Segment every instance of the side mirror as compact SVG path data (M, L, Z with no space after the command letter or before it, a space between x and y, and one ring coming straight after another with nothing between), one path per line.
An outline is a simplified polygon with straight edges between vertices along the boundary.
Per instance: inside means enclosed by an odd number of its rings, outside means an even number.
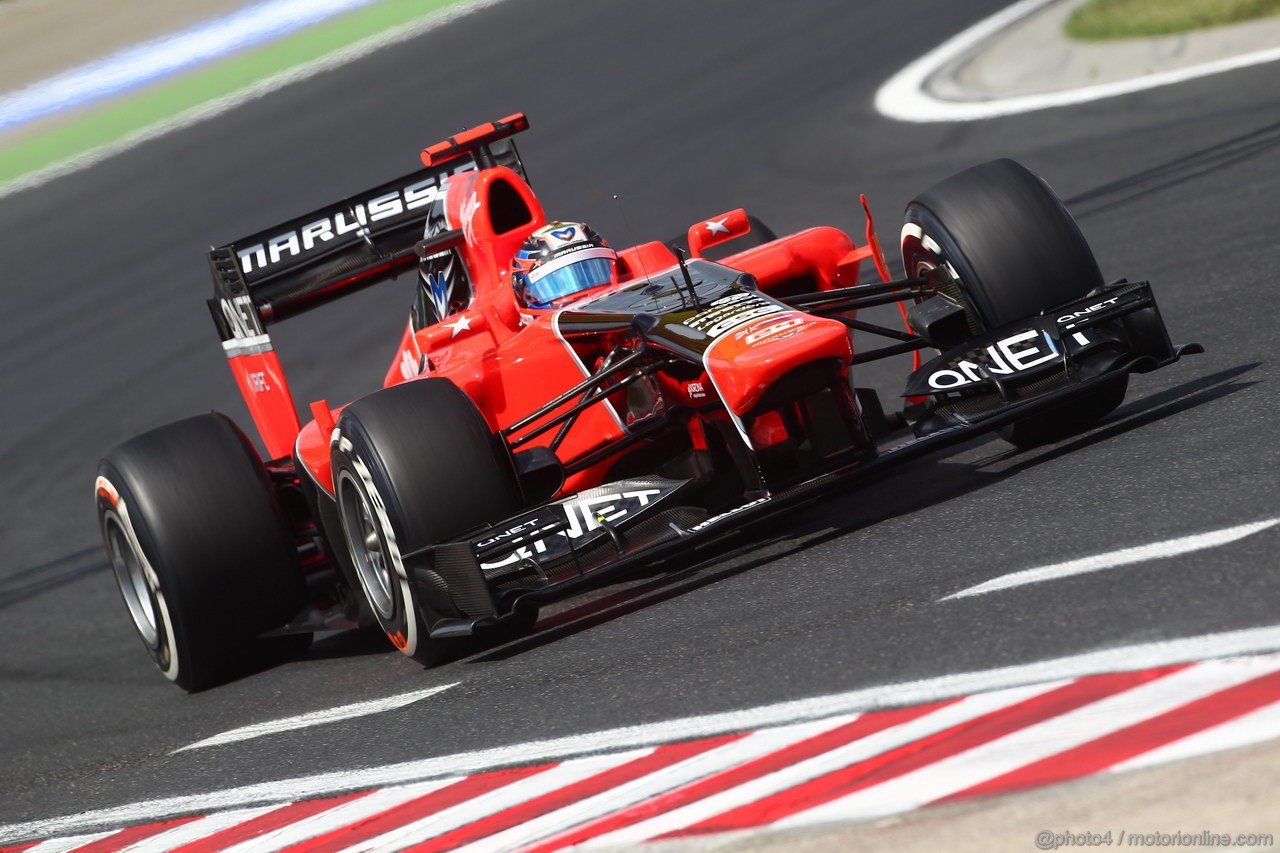
M693 225L688 230L687 237L691 258L701 258L704 250L748 234L752 229L746 212L742 207Z

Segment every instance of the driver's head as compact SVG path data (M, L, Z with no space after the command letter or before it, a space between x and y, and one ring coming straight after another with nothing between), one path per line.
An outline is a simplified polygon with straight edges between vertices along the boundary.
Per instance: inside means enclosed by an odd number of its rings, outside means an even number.
M534 231L517 252L512 262L512 283L518 300L529 308L546 308L575 294L617 281L616 265L617 255L595 231L583 223L556 222Z

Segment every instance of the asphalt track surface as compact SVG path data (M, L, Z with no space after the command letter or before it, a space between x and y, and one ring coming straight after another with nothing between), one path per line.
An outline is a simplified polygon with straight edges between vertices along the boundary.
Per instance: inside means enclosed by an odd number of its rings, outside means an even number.
M870 102L878 84L919 51L998 9L1002 3L792 3L698 2L508 2L0 204L0 290L3 294L0 538L0 822L11 823L136 801L720 711L936 675L1024 663L1100 648L1280 623L1276 528L1217 549L942 603L939 598L1012 571L1274 517L1280 505L1274 398L1277 296L1273 234L1280 225L1280 77L1267 65L1087 105L970 124L904 125L877 117ZM621 583L546 611L534 637L424 672L367 634L322 640L307 657L192 697L165 683L134 637L98 543L89 488L99 454L132 434L212 407L248 423L206 312L205 249L415 168L417 149L458 129L517 110L532 117L521 151L550 214L587 220L617 243L677 235L691 222L742 204L780 232L826 222L860 232L856 193L867 193L890 245L910 196L959 169L998 156L1012 156L1044 175L1071 204L1108 277L1151 278L1175 342L1202 341L1208 354L1134 380L1125 406L1090 434L1034 452L1015 453L995 438L973 442L755 528L715 560ZM376 388L404 322L411 283L402 280L280 327L274 337L300 401L349 399ZM390 713L169 756L170 751L234 727L453 682L459 686ZM889 399L900 391L901 364L862 372Z

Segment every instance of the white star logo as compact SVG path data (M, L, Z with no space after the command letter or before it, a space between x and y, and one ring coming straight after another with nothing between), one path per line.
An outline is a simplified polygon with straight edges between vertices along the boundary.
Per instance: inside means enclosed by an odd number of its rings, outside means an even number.
M452 323L443 323L442 325L452 329L451 339L455 338L462 332L471 330L469 319L466 315L460 315L457 320Z
M729 234L730 230L725 224L729 216L719 220L710 220L705 223L705 226L711 234L723 233L724 234Z

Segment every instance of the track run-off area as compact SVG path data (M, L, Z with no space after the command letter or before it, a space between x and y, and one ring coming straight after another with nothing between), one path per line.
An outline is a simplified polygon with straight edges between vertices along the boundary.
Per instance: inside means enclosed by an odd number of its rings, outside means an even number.
M1280 488L1273 436L1277 298L1270 233L1280 222L1280 78L1261 65L1086 103L975 122L899 123L876 111L876 91L923 51L918 20L938 44L1002 10L1000 4L792 3L596 3L589 17L568 0L509 0L477 7L263 90L21 186L0 199L0 280L6 315L0 390L11 411L0 444L7 487L0 501L0 718L0 850L554 849L694 838L743 829L764 840L824 824L1003 800L996 796L1086 776L1077 791L1126 769L1176 774L1212 752L1268 742L1280 734ZM692 222L741 205L781 233L823 223L859 232L858 192L869 196L885 245L894 244L901 210L916 192L972 164L1008 155L1042 174L1069 203L1108 278L1150 279L1175 342L1201 341L1207 353L1132 382L1126 403L1090 433L1028 452L985 437L760 524L709 552L635 575L545 610L533 635L423 671L368 634L323 636L306 656L189 697L160 678L133 635L97 538L89 489L97 458L114 443L158 424L215 408L249 424L207 318L205 249L411 170L423 145L518 109L531 116L520 150L549 215L588 221L617 245L678 235ZM349 400L378 386L406 317L411 283L401 280L279 327L276 344L299 399ZM890 402L900 393L906 365L886 362L858 376ZM1255 824L1220 827L1240 834L1275 830L1264 813Z

